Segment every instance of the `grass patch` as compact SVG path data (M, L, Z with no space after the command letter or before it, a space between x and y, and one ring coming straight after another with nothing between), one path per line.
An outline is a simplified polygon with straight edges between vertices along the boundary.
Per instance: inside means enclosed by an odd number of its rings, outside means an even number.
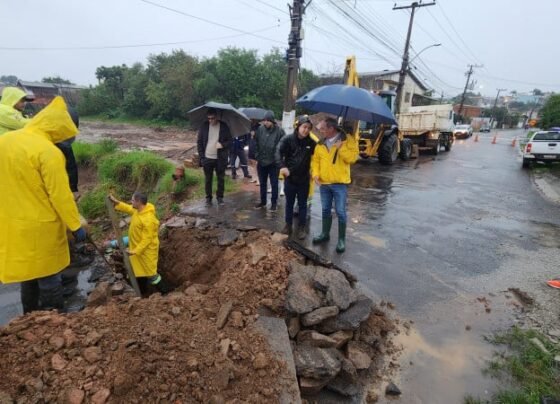
M174 182L172 176L175 170L175 166L164 158L154 153L146 151L135 151L127 152L115 151L112 147L101 145L93 149L89 147L95 145L80 146L84 156L90 156L81 160L81 164L95 164L100 182L94 189L84 194L79 202L80 211L88 220L106 215L105 197L111 193L121 200L128 201L133 193L138 190L148 194L149 201L155 205L159 218L164 218L171 213L177 213L179 209L178 202L187 197L187 191L193 189L194 196L204 195L203 184L205 179L201 171L192 169L185 169L185 175L180 181ZM231 180L226 180L226 192L236 189Z
M129 152L116 152L108 155L101 159L98 164L98 175L102 183L115 183L121 185L123 189L131 193L138 190L149 193L156 189L157 183L165 174L170 173L174 168L173 164L162 157L151 152L145 151L133 151Z
M96 165L101 158L114 152L119 148L116 142L110 139L104 139L98 143L86 143L77 141L72 144L73 151L77 162L79 165L88 166Z
M491 343L508 348L505 352L496 352L483 373L510 383L512 387L501 391L492 398L492 403L507 404L540 404L540 397L560 397L560 371L555 367L554 356L560 352L557 345L551 343L545 336L534 330L523 330L515 327L506 332L496 334L486 339ZM549 352L545 353L529 340L536 338L540 340ZM465 403L474 404L483 402L469 396L465 398Z

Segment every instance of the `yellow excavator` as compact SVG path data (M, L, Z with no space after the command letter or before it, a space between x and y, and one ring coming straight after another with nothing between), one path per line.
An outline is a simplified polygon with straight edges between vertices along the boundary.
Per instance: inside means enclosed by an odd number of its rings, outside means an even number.
M399 157L403 160L407 160L411 157L412 151L412 140L403 137L396 125L378 124L373 124L362 122L353 122L352 127L345 128L348 132L353 133L359 142L360 156L363 158L377 157L381 164L389 165L396 161ZM346 59L343 84L359 87L359 78L356 67L356 60L354 56L351 56ZM386 101L390 109L393 110L392 105L396 94L393 92L385 91L378 94Z

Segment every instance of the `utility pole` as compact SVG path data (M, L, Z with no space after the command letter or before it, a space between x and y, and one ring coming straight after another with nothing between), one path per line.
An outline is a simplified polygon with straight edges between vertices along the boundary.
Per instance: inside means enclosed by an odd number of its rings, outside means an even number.
M286 57L288 66L287 81L282 120L282 127L288 133L292 131L295 118L295 102L297 98L297 81L300 68L300 59L302 55L301 41L303 40L302 29L303 16L307 7L312 2L309 0L306 4L304 0L293 0L293 6L288 5L290 13L291 23L291 29L288 39L289 47L286 52Z
M503 91L504 91L508 90L504 88L498 88L497 90L497 94L495 99L492 111L492 116L490 122L490 124L491 128L493 124L495 119L495 112L497 107L497 103L499 98L499 94Z
M403 55L401 68L399 74L399 80L396 91L397 95L396 109L395 113L397 114L401 112L402 105L403 99L403 89L406 75L408 70L409 60L409 50L414 16L416 8L431 6L436 4L436 2L428 3L423 3L415 1L411 5L407 6L394 6L392 10L411 9L411 13L405 46Z
M471 64L470 66L469 64L469 69L466 73L467 78L463 93L462 94L461 100L458 112L458 116L460 117L462 123L462 111L463 109L466 96L466 93L470 83L470 79L475 70L472 69L476 68L483 67L482 65L475 65Z

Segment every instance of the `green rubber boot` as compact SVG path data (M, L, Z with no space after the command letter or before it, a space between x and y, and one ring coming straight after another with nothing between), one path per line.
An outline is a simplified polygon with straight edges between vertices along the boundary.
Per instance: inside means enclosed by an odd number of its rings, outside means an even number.
M324 242L329 241L330 237L330 232L332 224L332 216L327 216L329 217L323 217L322 220L322 232L318 235L313 238L313 244L323 243Z
M343 253L345 250L346 227L346 223L341 223L339 220L338 227L338 242L336 248L336 252L339 253Z

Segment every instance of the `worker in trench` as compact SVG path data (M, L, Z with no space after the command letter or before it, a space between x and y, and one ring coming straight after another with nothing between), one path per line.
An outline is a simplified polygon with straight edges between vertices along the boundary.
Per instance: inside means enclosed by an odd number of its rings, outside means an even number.
M24 117L22 113L25 107L26 102L28 98L26 93L18 87L5 87L2 92L2 96L0 102L0 136L7 132L23 128L30 120Z
M76 135L78 131L68 112L66 104L62 97L55 97L53 101L26 124L23 129L9 132L0 137L0 193L2 200L0 207L0 283L21 283L21 299L24 313L40 309L64 309L63 291L60 272L70 264L70 257L68 245L67 230L71 231L77 242L85 241L87 234L80 221L80 215L70 188L63 153L54 145Z
M134 274L138 280L141 287L145 290L146 282L158 289L164 295L172 290L167 283L157 271L158 258L159 252L159 239L158 235L159 227L159 221L156 216L155 208L153 204L149 203L146 195L140 192L136 192L132 195L131 204L127 204L116 199L112 194L108 196L114 205L116 210L132 215L128 234L129 246L126 251L129 255L130 261Z

